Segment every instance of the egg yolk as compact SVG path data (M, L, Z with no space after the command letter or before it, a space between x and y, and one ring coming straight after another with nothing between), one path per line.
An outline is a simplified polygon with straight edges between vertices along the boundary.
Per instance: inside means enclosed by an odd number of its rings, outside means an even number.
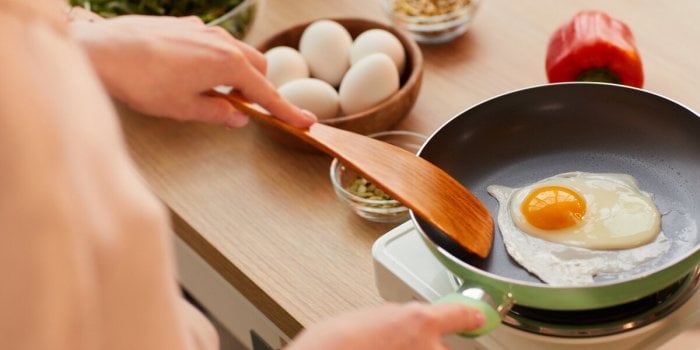
M577 193L569 188L558 186L545 186L534 190L526 197L521 206L521 210L526 219L531 225L544 230L556 230L571 227L577 224L582 218L586 211L586 204L584 199Z

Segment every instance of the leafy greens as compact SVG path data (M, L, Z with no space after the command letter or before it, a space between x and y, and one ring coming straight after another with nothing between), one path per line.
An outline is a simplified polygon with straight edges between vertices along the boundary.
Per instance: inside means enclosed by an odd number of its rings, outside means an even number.
M239 4L244 0L70 0L71 6L81 6L104 17L111 17L119 15L133 14L156 15L181 16L194 15L198 16L205 22L209 22L224 14Z

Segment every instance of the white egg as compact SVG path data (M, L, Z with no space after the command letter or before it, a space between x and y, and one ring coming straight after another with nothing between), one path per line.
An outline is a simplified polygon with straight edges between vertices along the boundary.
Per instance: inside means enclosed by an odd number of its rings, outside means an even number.
M312 77L318 78L325 81L334 86L339 85L350 64L350 50L352 43L352 38L348 31L341 25L335 21L327 20L318 20L309 25L302 34L299 44L299 51L305 59L309 68Z
M280 94L293 104L303 109L309 110L313 113L320 119L325 119L337 117L339 110L339 98L336 90L326 82L315 78L305 78L288 82L282 85L278 90Z
M285 83L292 80L305 78L309 78L309 70L305 60L299 52L293 48L286 46L277 46L264 53L267 63L266 77L275 87L279 87Z
M600 174L573 172L554 176L521 188L511 188L495 185L488 186L487 191L499 201L498 225L509 255L522 266L548 284L559 286L581 286L593 284L596 279L624 279L642 271L644 264L652 263L670 249L670 241L660 230L660 215L649 194L639 190L633 177L623 174Z
M339 89L340 104L342 112L346 115L363 111L375 106L389 97L399 89L400 81L399 75L392 60L386 55L382 53L375 53L363 58L351 66L343 79Z
M371 29L361 33L353 42L350 52L350 59L352 64L369 55L378 52L387 54L394 62L400 75L404 69L406 58L405 50L399 39L391 33L382 29Z

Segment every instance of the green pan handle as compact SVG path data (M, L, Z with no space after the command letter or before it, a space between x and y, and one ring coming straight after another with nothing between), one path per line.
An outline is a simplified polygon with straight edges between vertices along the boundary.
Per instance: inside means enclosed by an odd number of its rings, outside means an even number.
M490 332L502 322L498 312L490 304L485 301L477 299L458 293L453 293L444 296L441 298L435 301L435 303L456 303L479 309L484 314L486 321L484 325L480 328L472 331L459 333L460 336L469 338L473 338Z

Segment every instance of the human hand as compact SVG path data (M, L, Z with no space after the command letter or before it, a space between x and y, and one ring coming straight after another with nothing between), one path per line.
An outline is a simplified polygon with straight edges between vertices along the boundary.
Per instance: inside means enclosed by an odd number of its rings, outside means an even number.
M386 304L377 308L355 311L310 327L289 345L288 350L332 349L337 350L372 350L376 349L389 350L409 349L414 350L444 350L449 348L442 342L442 336L463 331L475 330L483 326L486 321L481 311L458 304L425 304L412 302L407 304Z
M133 15L98 21L75 21L72 25L73 34L86 50L105 87L112 96L139 111L151 115L169 117L180 120L195 120L226 125L233 129L247 124L248 117L222 98L204 94L216 86L232 86L282 120L294 126L302 128L308 127L315 121L315 117L286 101L265 78L266 62L264 56L258 51L233 37L221 27L208 27L197 17L176 18L169 17L139 16Z
M0 275L7 277L0 293L0 349L109 350L134 349L218 349L215 328L183 300L175 280L175 261L170 245L173 235L167 210L148 188L129 156L114 109L83 52L69 36L65 20L55 8L56 0L0 1L0 126L0 168L2 172L0 208Z

